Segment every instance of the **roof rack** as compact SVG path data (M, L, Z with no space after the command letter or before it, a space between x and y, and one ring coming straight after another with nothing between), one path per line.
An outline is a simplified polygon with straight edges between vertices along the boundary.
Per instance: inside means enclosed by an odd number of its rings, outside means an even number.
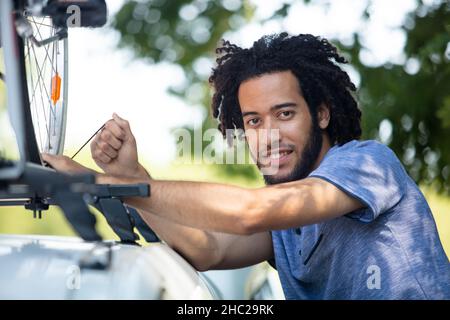
M0 181L0 206L23 205L27 210L32 210L35 218L42 218L42 212L48 209L50 205L56 205L61 208L67 220L82 239L89 241L101 241L102 239L95 229L96 219L87 205L92 205L104 215L107 221L122 243L135 244L139 237L134 231L135 226L147 242L155 242L160 240L142 219L136 210L125 205L122 200L125 197L150 197L150 184L130 184L126 185L96 184L94 174L86 174L68 175L31 163L26 163L23 173L17 180Z

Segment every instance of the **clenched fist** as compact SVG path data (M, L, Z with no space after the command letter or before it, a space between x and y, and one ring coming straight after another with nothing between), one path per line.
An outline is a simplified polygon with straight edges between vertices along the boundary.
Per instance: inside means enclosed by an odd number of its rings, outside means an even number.
M122 175L134 177L144 176L148 176L148 174L138 161L137 148L135 139L131 131L129 123L114 113L112 119L105 123L105 127L96 136L90 145L92 157L96 163L105 173L113 175Z

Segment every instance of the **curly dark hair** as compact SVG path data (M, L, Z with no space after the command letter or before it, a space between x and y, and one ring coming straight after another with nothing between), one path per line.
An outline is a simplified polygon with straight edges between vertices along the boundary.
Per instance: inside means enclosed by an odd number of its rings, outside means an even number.
M307 103L313 119L317 119L317 108L324 102L330 110L331 118L327 131L332 143L341 145L351 140L361 138L361 127L360 123L361 113L352 93L357 90L345 71L340 68L337 63L347 63L346 59L337 53L337 49L326 39L307 34L302 34L295 36L289 36L286 32L262 37L254 43L251 48L245 49L222 39L222 45L216 49L217 59L217 65L212 71L209 82L214 87L214 94L212 100L212 109L213 115L219 122L219 129L225 138L227 129L243 129L244 125L238 98L238 90L241 83L248 79L270 73L290 70L296 77L299 82L301 93Z

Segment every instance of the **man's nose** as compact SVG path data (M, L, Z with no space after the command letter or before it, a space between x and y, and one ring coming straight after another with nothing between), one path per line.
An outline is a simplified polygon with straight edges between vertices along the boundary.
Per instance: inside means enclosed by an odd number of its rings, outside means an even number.
M267 151L278 148L281 138L281 134L279 126L278 127L277 122L272 120L273 119L269 119L264 122L264 123L261 134L259 138L260 143L263 150Z

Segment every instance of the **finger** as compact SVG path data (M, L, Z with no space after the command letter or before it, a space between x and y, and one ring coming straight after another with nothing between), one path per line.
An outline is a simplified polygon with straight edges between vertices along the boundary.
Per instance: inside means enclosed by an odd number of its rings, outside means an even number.
M121 127L115 120L111 119L112 120L107 121L105 125L105 129L102 130L102 132L106 129L108 129L114 136L116 138L120 140L124 140L126 135L126 132Z
M76 162L65 156L61 155L55 155L44 153L42 153L41 156L43 160L47 163L53 168L58 171L64 171L70 169L70 168L72 164L71 162Z
M107 143L113 148L116 150L119 150L122 144L122 141L116 138L112 132L109 129L105 128L98 136L98 142L102 141Z
M41 153L41 156L44 161L49 162L50 159L51 161L51 155L46 153Z
M45 153L41 153L42 160L43 160L49 164L53 167L54 165L58 160L58 156L53 155L51 154Z
M118 154L118 152L107 143L103 141L99 141L101 142L98 142L98 149L99 149L104 153L110 157L112 159L116 158Z
M112 160L107 154L103 153L100 149L96 149L93 156L94 160L97 160L101 162L106 164L110 162Z
M43 162L43 165L46 167L54 168L52 164L51 163L51 159L50 155L43 153L41 153L41 157Z
M96 159L95 158L95 155L98 148L98 143L100 140L100 134L97 134L90 144L91 154L92 158Z
M118 150L117 150L112 147L105 141L101 139L99 135L98 134L91 143L90 148L91 146L91 154L94 159L96 159L96 155L101 153L105 153L107 155L111 158L116 158L118 155Z
M119 126L119 127L127 133L131 134L132 135L129 123L128 121L120 117L115 113L113 113L113 119Z

